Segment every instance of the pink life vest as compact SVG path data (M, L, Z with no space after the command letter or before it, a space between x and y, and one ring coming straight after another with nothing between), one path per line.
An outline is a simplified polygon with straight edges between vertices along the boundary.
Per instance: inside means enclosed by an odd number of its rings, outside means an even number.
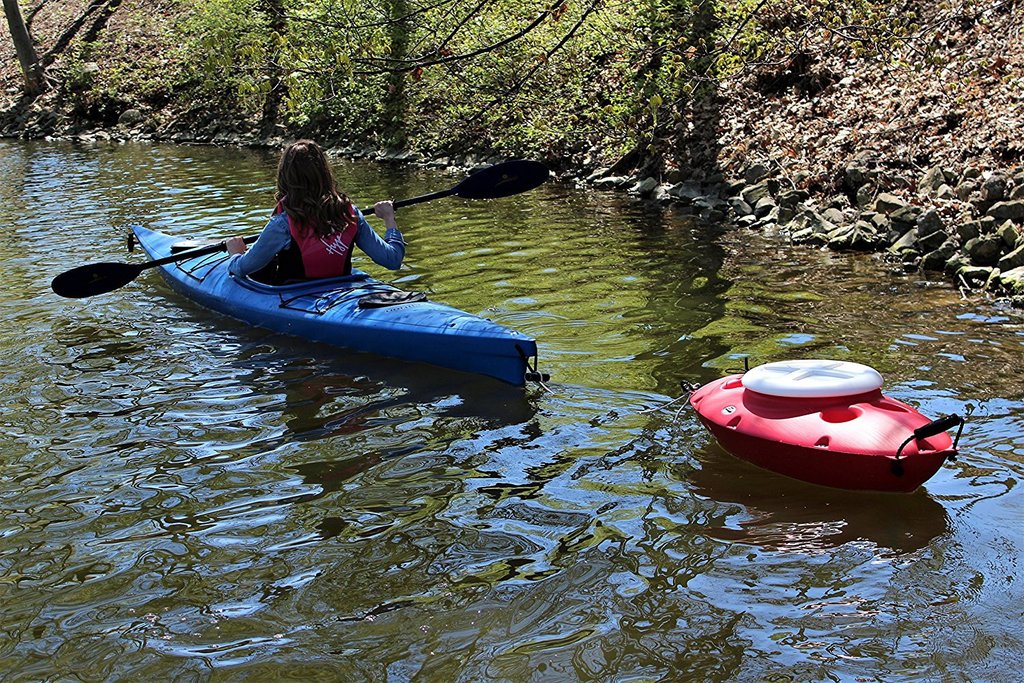
M352 249L359 225L353 210L349 217L348 223L343 231L320 237L312 228L288 215L287 217L290 235L301 256L302 267L306 278L321 278L347 275L351 273ZM274 214L284 212L283 203L279 202Z

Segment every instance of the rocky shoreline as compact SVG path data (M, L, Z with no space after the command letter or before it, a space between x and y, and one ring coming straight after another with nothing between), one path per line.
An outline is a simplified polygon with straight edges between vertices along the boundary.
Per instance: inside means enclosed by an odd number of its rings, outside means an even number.
M871 154L861 154L846 166L841 183L843 194L821 195L800 188L804 179L774 176L765 165L756 163L741 169L739 178L728 178L720 171L697 180L610 175L609 169L600 169L579 180L589 187L624 191L640 200L671 203L705 221L728 224L811 247L877 253L898 261L906 272L942 273L964 291L981 289L1024 309L1024 167L1006 170L929 168L920 178L893 177ZM106 128L80 128L46 108L30 107L0 122L0 137L124 142L141 141L255 147L279 147L288 136L263 137L237 124L216 121L202 128L169 122L156 125L144 112L131 108L121 114L116 125ZM372 150L337 142L331 151L339 157L439 167L478 168L501 159L478 157L428 159L412 152Z
M819 196L800 188L801 179L773 177L764 165L755 164L742 169L742 178L728 180L720 172L700 181L661 182L655 177L637 178L608 175L607 171L597 171L586 180L597 188L622 189L639 198L680 205L702 219L713 222L729 221L740 228L755 230L799 244L841 251L877 252L900 263L906 272L943 273L965 292L983 290L1024 308L1024 167L1007 170L968 168L960 172L935 166L913 181L903 178L892 179L870 155L861 155L845 168L842 183L843 194Z

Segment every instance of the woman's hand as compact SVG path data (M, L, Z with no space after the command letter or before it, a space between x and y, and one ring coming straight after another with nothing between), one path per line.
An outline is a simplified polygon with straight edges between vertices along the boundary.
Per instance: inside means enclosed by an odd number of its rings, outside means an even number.
M225 242L226 250L229 255L242 254L247 251L247 247L243 238L235 236L227 239Z
M397 228L397 223L395 217L395 213L392 201L379 201L374 206L374 211L375 215L383 220L386 227L391 228Z

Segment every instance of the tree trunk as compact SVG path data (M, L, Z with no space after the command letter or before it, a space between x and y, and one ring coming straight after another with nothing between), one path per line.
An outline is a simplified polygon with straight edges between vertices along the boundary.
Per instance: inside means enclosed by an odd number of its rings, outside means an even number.
M405 96L406 74L400 70L394 70L388 75L386 92L383 104L384 143L399 149L405 145L405 114L406 100ZM409 31L404 19L409 13L408 0L388 0L385 6L390 20L387 29L390 46L390 58L398 60L406 59L409 49Z
M3 0L4 9L17 55L25 80L25 92L29 95L35 95L42 91L44 86L43 71L30 34L25 23L17 0Z
M281 102L287 95L288 87L282 76L282 72L280 51L278 47L279 38L287 33L287 17L281 0L261 0L260 9L267 15L271 46L268 50L267 63L269 86L263 105L260 126L260 132L265 138L273 135L280 116Z

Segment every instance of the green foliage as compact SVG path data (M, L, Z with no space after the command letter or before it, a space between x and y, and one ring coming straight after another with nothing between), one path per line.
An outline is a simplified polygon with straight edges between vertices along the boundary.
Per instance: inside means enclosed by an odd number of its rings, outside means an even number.
M794 60L813 46L832 46L847 57L906 60L902 42L922 32L920 19L903 4L872 0L510 0L471 3L440 0L175 0L179 11L164 40L173 48L104 67L101 79L85 68L89 51L126 51L112 31L101 45L81 45L65 67L71 91L128 91L145 98L176 97L226 116L254 121L270 112L294 132L376 147L398 146L433 152L448 150L547 155L570 162L609 163L632 149L665 154L665 141L690 124L695 104L712 100L723 79L790 69Z
M181 0L186 12L176 28L180 40L179 57L183 66L179 84L195 86L199 92L224 105L237 107L243 113L253 113L260 110L266 93L266 67L274 37L268 29L268 17L260 11L260 0Z

